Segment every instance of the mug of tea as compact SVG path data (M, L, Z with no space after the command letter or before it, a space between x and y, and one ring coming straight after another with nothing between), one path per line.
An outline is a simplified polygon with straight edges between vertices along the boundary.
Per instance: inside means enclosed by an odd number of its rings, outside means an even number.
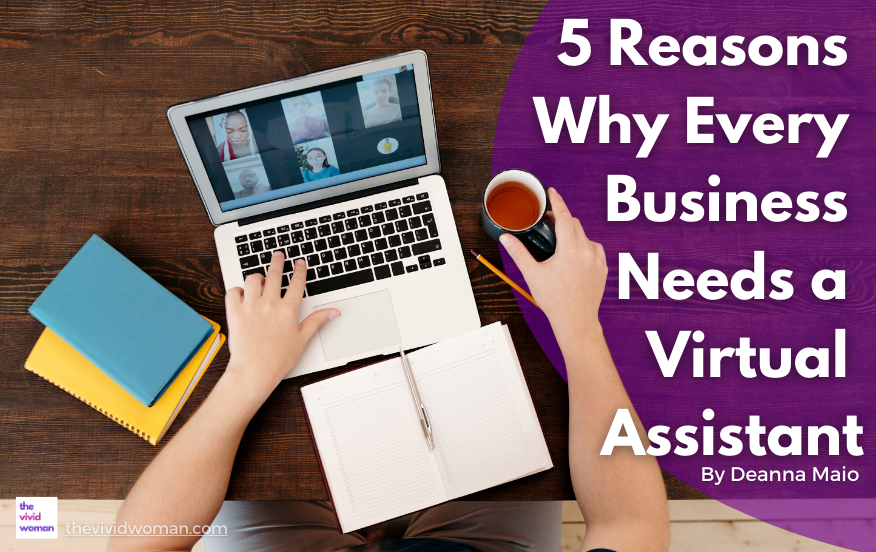
M556 246L556 238L552 228L544 221L547 208L547 196L544 186L535 176L528 172L516 169L510 169L497 174L487 185L484 190L482 204L482 224L488 235L497 242L502 234L509 233L523 240L527 240L548 254L553 254Z

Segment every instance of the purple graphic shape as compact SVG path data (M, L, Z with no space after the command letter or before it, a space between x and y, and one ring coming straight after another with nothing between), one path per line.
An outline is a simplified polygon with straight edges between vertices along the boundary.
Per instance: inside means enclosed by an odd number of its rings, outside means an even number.
M493 149L493 174L508 168L526 169L560 192L591 238L606 247L610 271L600 315L606 338L625 385L646 427L666 424L674 432L680 425L714 426L716 452L722 443L717 434L724 425L747 426L749 415L757 415L768 431L778 425L803 426L802 456L753 455L743 432L744 451L736 456L668 454L659 458L662 467L688 484L755 517L815 539L858 550L876 550L875 506L876 491L873 369L876 341L872 337L876 307L876 100L876 30L872 7L863 2L654 2L638 4L584 3L550 0L534 26L518 58L503 99ZM618 253L630 253L644 273L649 253L659 253L660 283L670 270L684 269L695 277L711 268L730 276L738 270L753 268L754 251L765 251L766 294L771 291L770 273L792 269L793 298L740 301L730 294L714 302L695 295L679 301L668 298L661 288L659 300L648 300L631 277L629 300L618 299ZM842 191L848 215L840 222L794 220L770 222L758 211L758 221L748 222L741 202L737 222L719 221L679 221L681 194L700 191L708 214L707 193L751 192L759 199L776 190L795 198L803 191L817 192L820 217L827 211L823 199L828 192ZM834 329L846 329L846 377L805 379L793 369L784 379L742 378L737 358L724 359L720 378L709 378L709 348L739 347L739 337L749 337L753 348L771 348L774 367L779 361L779 349L829 348L831 375L834 370ZM569 96L576 119L586 96L609 95L611 113L624 113L630 120L632 143L620 144L617 123L610 126L611 143L599 144L599 102L594 110L585 142L573 144L564 128L557 144L545 144L532 97L544 97L552 117L561 96ZM743 49L756 37L770 34L787 47L787 36L812 35L819 43L819 66L807 66L804 46L796 66L787 65L787 50L777 64L763 68L748 59L737 68L720 64L722 40L731 34L744 36ZM641 214L632 222L607 222L607 176L611 174L630 175L637 182L636 196L644 208L643 192L655 192L657 212L664 211L664 192L676 192L677 214L670 222L650 222ZM671 67L655 66L648 55L648 44L659 35L669 35L681 42L692 35L717 35L719 65L693 67L681 59ZM714 107L699 110L704 114L727 114L733 124L744 112L754 115L738 143L729 143L717 119L700 131L714 133L714 144L686 144L686 97L713 96ZM807 455L806 426L832 425L841 431L849 414L865 429L857 441L866 454L851 456L840 432L840 455L827 455L827 439L822 437L818 456ZM609 64L610 19L636 19L644 31L637 49L650 65ZM815 158L823 139L817 124L801 126L799 143L788 143L788 114L824 114L832 124L839 113L851 115L827 159ZM703 331L703 343L689 342L673 378L663 378L644 331L656 330L669 353L679 331ZM558 43L565 18L589 18L589 28L576 31L590 40L591 59L577 68L562 65L556 55L578 53L575 45ZM545 316L520 296L517 301L534 335L558 371L565 377L565 365ZM809 287L812 276L821 269L846 270L846 299L819 301ZM733 466L749 470L804 470L806 482L728 482ZM635 158L643 139L632 116L639 112L652 124L657 114L670 115L648 158ZM783 139L774 145L761 144L752 133L752 121L767 112L784 120ZM836 68L823 64L825 38L843 34L847 61ZM859 473L857 482L813 481L813 468ZM691 347L705 347L705 377L693 378ZM727 471L721 486L702 481L703 466ZM835 523L813 521L837 519L837 511L858 512L839 532ZM503 250L502 256L507 275L523 285L519 270ZM712 408L716 417L707 423L701 413ZM722 179L716 188L707 183L713 173ZM702 448L702 429L695 434Z

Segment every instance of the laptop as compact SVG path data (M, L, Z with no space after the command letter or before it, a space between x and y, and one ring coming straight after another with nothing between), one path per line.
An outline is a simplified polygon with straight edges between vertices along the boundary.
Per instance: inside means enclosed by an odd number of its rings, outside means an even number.
M173 106L166 113L210 219L226 289L242 286L247 275L266 273L273 251L282 250L286 257L283 280L284 294L296 259L307 260L306 291L300 308L300 320L318 308L337 307L343 315L321 328L287 378L346 364L354 360L428 345L481 327L444 179L439 175L440 163L426 52L412 51Z

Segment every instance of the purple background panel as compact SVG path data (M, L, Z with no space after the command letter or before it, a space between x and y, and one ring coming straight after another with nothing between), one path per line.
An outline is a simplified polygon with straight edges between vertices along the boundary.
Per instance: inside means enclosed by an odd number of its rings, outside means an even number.
M715 437L724 425L747 425L749 415L759 415L767 430L778 425L798 426L845 425L847 415L856 415L865 432L858 441L866 454L856 457L847 454L843 435L839 455L828 456L824 438L819 456L799 456L753 456L748 447L736 457L670 454L658 458L663 469L721 501L742 500L743 510L765 520L793 514L787 502L751 499L863 499L876 497L873 363L876 341L872 338L876 308L876 193L873 182L876 171L876 14L871 3L853 2L574 2L550 0L532 30L513 70L503 101L494 141L493 174L510 167L533 171L546 185L558 188L590 237L605 246L610 270L600 316L608 343L625 385L646 427L691 425L715 427ZM818 192L821 212L825 193L843 191L848 214L842 222L769 222L759 212L757 221L731 221L719 221L682 222L678 217L663 223L649 222L642 213L632 222L607 222L607 177L611 173L634 177L640 203L644 192L656 192L658 212L663 210L665 192L704 192L749 191L759 198L776 190L795 198L802 191ZM738 347L740 337L749 337L753 348L771 347L774 366L781 348L830 347L832 372L834 328L847 329L846 377L806 379L794 372L782 379L742 378L736 358L724 360L721 378L692 377L690 342L673 378L663 378L644 331L657 330L668 350L681 330L703 330L707 375L709 347ZM781 269L793 270L794 296L787 300L738 300L731 295L713 302L696 295L686 300L648 299L632 280L630 300L618 299L618 253L629 252L644 271L648 252L660 253L660 281L672 269L685 269L695 276L712 267L728 275L753 267L753 253L765 250L766 292L770 293L769 273ZM824 114L832 124L838 113L851 114L828 159L815 158L823 138L816 124L801 126L800 144L789 144L787 138L767 146L754 139L750 123L739 143L729 143L716 119L709 129L715 136L713 144L686 144L686 97L714 96L714 107L700 109L705 114L726 113L734 123L741 113L775 113L787 123L788 114ZM787 35L811 35L819 41L819 60L825 56L824 40L831 35L846 35L847 62L840 66L787 65L787 57L767 68L749 61L738 67L720 65L722 39L730 35L746 36L744 47L756 36L771 35L785 44ZM552 116L561 96L569 97L577 117L586 96L610 95L611 111L629 116L633 142L620 145L617 125L611 125L611 144L599 144L597 103L584 144L573 144L564 129L557 144L544 144L532 98L543 95ZM683 60L664 68L650 62L647 45L659 35L669 35L682 42L691 35L717 35L719 65L692 67ZM636 67L625 57L622 66L609 65L610 19L632 18L642 24L643 37L637 48L650 65ZM558 43L564 18L589 18L589 28L577 32L590 39L591 59L581 67L564 67L555 56L576 47ZM564 362L545 317L520 296L518 302L532 330L558 371L565 376ZM811 277L820 269L846 270L846 300L819 301L810 290ZM749 470L805 470L806 482L727 482L733 466ZM634 157L643 140L631 115L643 113L651 123L660 112L670 116L648 159ZM876 538L876 530L861 521L844 536L844 546L862 549ZM858 482L812 481L815 467L859 472ZM835 508L837 503L814 500L796 508L811 518ZM704 465L728 472L721 486L701 481ZM836 539L810 523L792 530L839 545ZM502 252L507 273L519 283L524 281L510 257ZM720 175L721 185L712 188L707 181L711 174ZM701 412L712 407L715 419L705 423Z

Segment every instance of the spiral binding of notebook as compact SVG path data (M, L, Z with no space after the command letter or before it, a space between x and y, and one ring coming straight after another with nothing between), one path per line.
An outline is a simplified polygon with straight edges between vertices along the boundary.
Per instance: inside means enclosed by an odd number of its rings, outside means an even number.
M152 407L146 407L49 329L45 329L25 363L25 368L76 398L128 430L154 445L159 443L224 342L225 336L219 332L219 326L211 321L213 333Z
M83 397L59 384L51 379L26 366L26 368L42 378L43 379L59 388L87 405L115 422L136 434L145 440L151 442L151 436L142 431L118 417L111 414Z

